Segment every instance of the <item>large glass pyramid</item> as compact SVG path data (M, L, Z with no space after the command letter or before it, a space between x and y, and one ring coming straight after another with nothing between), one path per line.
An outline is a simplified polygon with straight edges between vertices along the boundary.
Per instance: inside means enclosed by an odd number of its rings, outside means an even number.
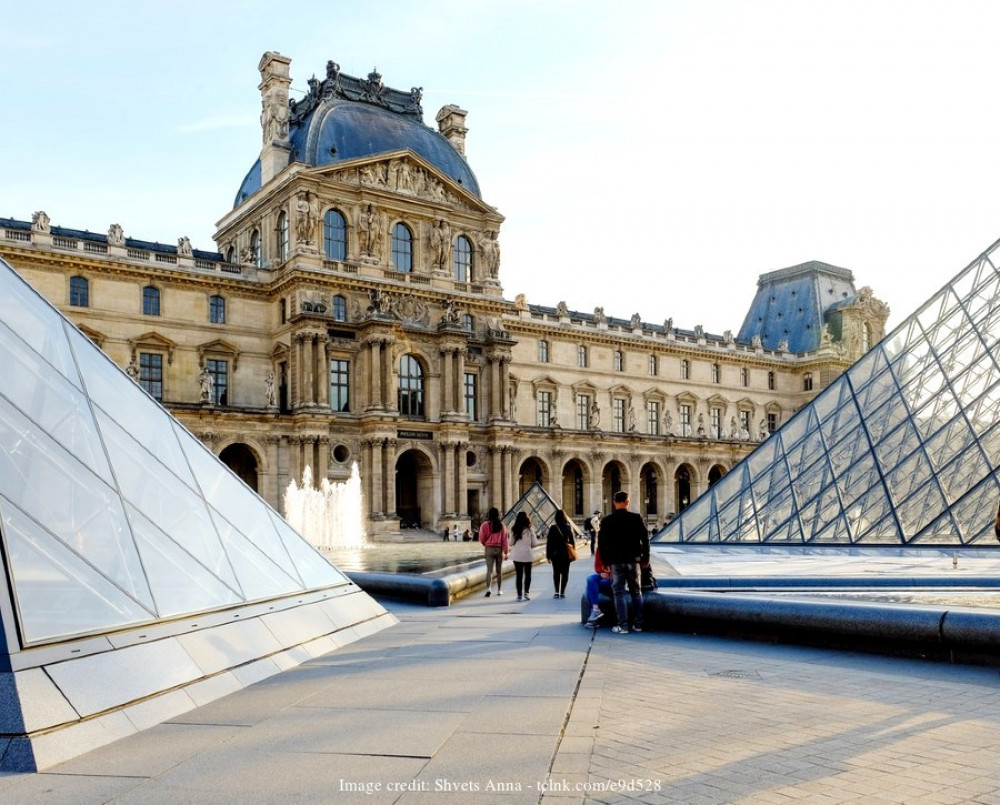
M0 541L22 648L285 596L350 582L97 348L0 259Z
M1000 497L997 466L1000 461L1000 349L1000 241L959 274L658 534L657 541L841 544L934 544L963 545L994 539L994 519Z

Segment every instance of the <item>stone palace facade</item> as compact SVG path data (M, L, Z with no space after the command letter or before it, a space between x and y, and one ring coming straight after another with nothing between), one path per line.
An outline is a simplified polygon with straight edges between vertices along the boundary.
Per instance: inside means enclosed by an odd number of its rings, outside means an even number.
M420 90L391 90L376 72L358 80L329 61L323 79L312 78L303 100L289 101L290 59L270 52L260 59L262 149L215 234L217 251L194 250L186 237L170 245L130 238L117 223L105 235L53 226L46 212L0 222L0 255L280 512L283 491L310 466L314 477L344 480L357 461L363 482L370 535L388 534L409 526L464 528L493 504L506 511L537 480L578 520L598 508L608 512L612 493L624 488L652 526L680 511L883 336L889 309L866 288L856 291L851 271L816 262L763 274L743 325L737 335L615 317L599 309L587 313L504 298L498 237L504 217L484 200L465 157L466 111L450 105L439 110L436 130L424 125Z

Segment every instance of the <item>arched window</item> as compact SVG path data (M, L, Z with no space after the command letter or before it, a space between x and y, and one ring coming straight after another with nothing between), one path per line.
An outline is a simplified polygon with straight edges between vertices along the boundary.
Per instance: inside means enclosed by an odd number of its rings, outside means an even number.
M284 262L288 257L289 234L288 227L288 215L283 211L279 213L277 224L277 254L279 262Z
M813 388L813 377L812 373L806 372L803 377L803 389L806 391L811 391Z
M475 331L475 320L473 315L468 313L464 313L462 318L463 326L465 330L471 333Z
M623 371L623 354L621 350L614 350L613 355L613 370L617 372Z
M418 360L412 355L406 354L400 360L398 396L399 396L399 413L404 416L424 417L424 375L422 367Z
M259 268L261 265L260 236L258 230L253 230L250 237L250 248L252 256L251 264Z
M456 238L453 253L455 280L459 282L467 282L471 280L472 258L472 246L468 238L463 235L460 235Z
M649 356L649 372L650 376L658 376L658 357L654 354Z
M217 295L212 295L209 300L209 322L215 324L224 324L226 321L226 301L224 297Z
M327 260L342 261L346 259L346 222L344 216L335 209L328 209L324 215L323 223L324 243L324 253Z
M236 264L237 260L237 255L235 247L231 246L227 249L226 258L226 262L230 264Z
M347 307L346 298L341 295L335 295L332 299L332 316L335 321L344 322L347 320Z
M682 359L680 362L680 375L682 380L690 380L690 362L686 359Z
M408 273L412 271L412 234L409 228L403 223L398 223L393 226L391 243L393 267L396 271Z
M865 321L862 325L862 337L861 348L863 353L867 353L871 349L873 338L871 324Z
M70 277L69 292L69 303L71 306L84 307L89 307L89 283L86 278L79 276Z
M145 286L142 292L142 311L143 315L156 316L160 316L160 290L152 286Z

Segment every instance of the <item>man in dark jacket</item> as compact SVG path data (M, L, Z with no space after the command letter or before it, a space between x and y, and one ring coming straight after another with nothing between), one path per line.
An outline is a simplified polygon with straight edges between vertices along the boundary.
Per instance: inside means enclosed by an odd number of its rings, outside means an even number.
M612 628L612 633L625 635L629 633L628 610L625 601L625 591L626 585L631 598L632 614L632 631L642 632L642 598L639 573L640 565L649 560L649 544L648 533L645 523L639 514L628 511L629 497L625 491L619 491L613 496L613 512L602 519L598 540L599 548L604 563L612 568L612 589L618 621L617 625Z

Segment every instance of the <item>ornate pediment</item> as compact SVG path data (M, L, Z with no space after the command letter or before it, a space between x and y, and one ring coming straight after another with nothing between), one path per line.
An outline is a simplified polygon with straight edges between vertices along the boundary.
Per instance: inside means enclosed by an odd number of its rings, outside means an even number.
M154 331L151 331L129 340L130 354L131 360L135 361L137 357L137 352L145 350L153 350L167 353L167 364L172 364L175 350L177 346L176 342Z
M216 355L224 355L233 359L233 371L237 371L240 352L239 348L232 344L220 339L219 339L200 345L197 349L199 360L199 365L204 367L207 356Z
M341 183L358 186L362 188L386 191L468 211L497 213L494 209L480 200L412 151L401 150L373 159L352 160L316 169L317 173Z

